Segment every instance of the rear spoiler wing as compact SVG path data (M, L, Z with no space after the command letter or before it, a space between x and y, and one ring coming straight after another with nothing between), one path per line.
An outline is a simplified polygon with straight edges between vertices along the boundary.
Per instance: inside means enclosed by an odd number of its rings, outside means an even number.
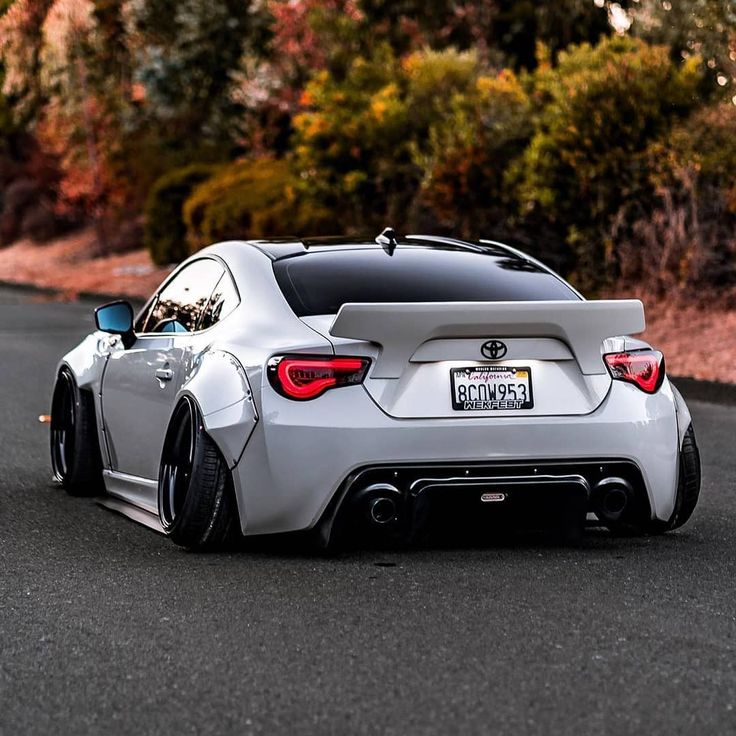
M645 329L644 307L640 300L598 300L590 301L447 302L437 303L348 303L341 307L329 330L332 336L370 341L381 346L381 351L371 375L376 378L399 378L411 357L420 345L430 340L442 338L485 338L542 337L559 339L569 347L584 374L602 374L607 371L601 355L601 344L605 338L640 333Z

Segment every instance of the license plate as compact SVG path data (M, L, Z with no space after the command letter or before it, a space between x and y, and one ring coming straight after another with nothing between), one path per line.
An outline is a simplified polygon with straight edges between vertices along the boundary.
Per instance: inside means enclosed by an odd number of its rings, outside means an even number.
M450 369L451 383L451 394L453 409L459 411L486 411L525 410L533 408L531 369L527 367L516 367L494 365L454 368Z

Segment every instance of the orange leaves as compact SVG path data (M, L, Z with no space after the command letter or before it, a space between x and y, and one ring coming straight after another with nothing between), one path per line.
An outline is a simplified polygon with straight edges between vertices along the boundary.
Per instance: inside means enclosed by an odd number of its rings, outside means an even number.
M0 52L5 70L5 79L3 92L29 98L22 100L21 105L33 103L36 93L37 82L34 77L35 69L35 57L39 50L41 39L40 29L53 0L15 0L0 18Z

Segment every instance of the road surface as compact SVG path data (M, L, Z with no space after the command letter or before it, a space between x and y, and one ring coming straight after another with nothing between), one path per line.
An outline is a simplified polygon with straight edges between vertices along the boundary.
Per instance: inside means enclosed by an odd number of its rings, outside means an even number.
M55 361L92 327L90 304L37 303L31 295L0 291L0 734L455 734L722 734L736 731L736 407L694 402L692 408L704 460L704 489L694 520L681 530L659 538L615 539L599 534L588 537L581 549L565 549L531 539L482 548L357 553L326 559L290 545L267 545L236 553L201 555L183 553L157 534L97 506L93 500L69 498L50 482L46 427L36 419L48 410Z

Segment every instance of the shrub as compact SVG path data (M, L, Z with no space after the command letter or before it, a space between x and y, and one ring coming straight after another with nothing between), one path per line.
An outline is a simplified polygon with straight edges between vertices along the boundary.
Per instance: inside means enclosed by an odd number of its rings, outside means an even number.
M467 237L485 232L500 236L515 206L504 183L505 174L512 161L522 153L532 133L531 108L529 98L518 78L510 71L504 70L497 74L472 74L473 84L464 86L446 97L444 114L437 114L430 124L426 143L416 149L415 159L425 173L422 185L421 202L431 210L436 224Z
M619 211L612 224L610 238L617 244L618 270L624 280L645 282L649 290L670 296L677 291L711 296L713 287L728 287L736 284L736 160L736 107L728 104L698 110L690 118L674 128L666 139L651 144L646 154L650 184L654 193L652 202L628 201Z
M24 212L20 225L20 233L21 237L28 237L37 243L44 243L54 238L60 231L59 223L56 218L49 202L41 200L30 205Z
M189 253L186 238L186 228L183 218L183 206L195 187L210 178L218 169L214 165L194 164L170 172L157 180L150 191L145 207L144 216L144 242L151 254L152 260L159 265L178 262L186 258Z
M302 98L305 110L294 117L295 139L295 162L305 188L327 207L341 213L345 229L368 225L376 227L405 212L421 177L411 159L410 145L412 138L411 118L406 104L405 77L399 61L387 46L379 46L371 58L356 57L342 77L325 70L317 73L307 86Z
M607 265L616 264L610 253L616 246L606 239L612 219L627 200L646 198L652 194L647 179L647 148L653 140L665 135L672 123L685 116L698 100L697 90L701 77L699 61L694 58L682 63L673 63L666 47L652 47L642 42L624 38L603 40L597 47L584 44L560 54L558 67L542 65L536 73L534 92L541 104L536 131L516 172L519 196L525 214L550 225L575 253L577 277L587 287L596 287L613 275Z
M732 211L736 212L736 142L736 106L727 103L698 109L691 117L673 130L667 141L667 148L678 162L691 164L698 170L701 181L715 184L732 194Z
M294 118L296 163L306 186L328 207L342 212L354 228L377 227L391 222L405 230L420 222L429 227L443 226L467 235L476 234L483 224L497 219L504 205L502 181L508 162L522 150L531 133L530 104L521 83L511 71L493 72L483 66L475 52L420 50L400 60L386 47L379 46L370 58L356 57L343 77L322 70L308 83L303 99L305 110Z
M40 189L37 183L29 178L19 178L7 185L3 192L2 201L2 209L0 213L0 242L7 245L22 235L21 227L25 213L41 195Z
M190 249L195 250L218 240L253 238L286 235L301 235L326 228L330 220L326 211L312 203L297 187L298 181L285 160L259 159L238 162L222 168L216 175L196 188L184 206L184 217Z

